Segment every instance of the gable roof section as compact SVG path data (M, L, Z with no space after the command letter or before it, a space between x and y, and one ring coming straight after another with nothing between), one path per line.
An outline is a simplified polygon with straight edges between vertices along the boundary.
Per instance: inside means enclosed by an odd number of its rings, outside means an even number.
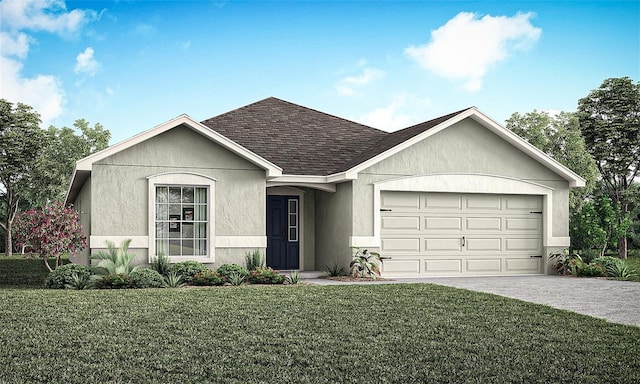
M282 169L276 165L254 153L217 132L213 131L185 114L184 114L157 126L77 161L73 173L65 201L69 203L73 200L90 174L94 163L149 139L176 127L181 126L185 126L202 135L265 170L268 178L278 177L282 175Z
M585 187L585 180L575 173L517 135L482 113L475 106L447 115L395 132L391 134L345 165L343 170L330 177L331 181L347 180L357 178L357 173L441 131L450 127L469 117L554 172L569 182L570 187Z
M291 175L326 176L340 170L342 165L349 162L363 150L378 142L389 134L383 131L282 100L271 97L203 121L202 124L230 139L282 168L284 174Z

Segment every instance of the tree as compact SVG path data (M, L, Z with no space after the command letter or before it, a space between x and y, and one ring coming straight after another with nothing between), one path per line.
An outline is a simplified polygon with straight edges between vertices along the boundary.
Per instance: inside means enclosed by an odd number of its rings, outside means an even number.
M107 147L111 134L98 122L92 129L86 120L80 119L74 122L74 129L66 127L58 128L52 126L45 132L46 144L33 172L33 186L28 195L32 207L44 205L52 201L62 201L65 195L76 161L80 159Z
M578 209L586 197L594 190L598 176L598 172L595 161L586 148L585 142L580 131L578 118L575 113L562 112L553 117L546 112L534 111L523 115L515 113L506 121L507 128L527 140L528 142L570 169L585 179L587 185L582 188L574 188L570 190L570 208Z
M12 228L21 200L31 185L33 168L44 144L43 131L39 128L40 120L39 114L26 104L19 103L15 105L4 99L0 99L0 202L2 209L0 225L5 232L5 253L10 256L12 252Z
M15 225L16 241L29 246L34 251L40 254L47 269L51 271L61 265L61 256L65 253L73 253L86 247L86 237L82 231L77 212L70 207L66 207L60 202L55 202L50 205L20 213L17 216ZM53 269L48 261L51 257L55 258L55 266Z
M596 161L599 170L607 193L620 208L620 219L627 217L630 199L630 187L635 178L639 175L640 167L640 82L636 83L628 77L606 79L599 88L590 92L587 97L580 99L578 103L578 112L580 127L588 149ZM619 257L627 258L627 236L620 236L618 243Z

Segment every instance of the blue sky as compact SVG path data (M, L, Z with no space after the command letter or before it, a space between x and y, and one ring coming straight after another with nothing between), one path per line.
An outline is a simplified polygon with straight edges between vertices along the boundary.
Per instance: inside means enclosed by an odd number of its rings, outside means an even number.
M514 112L576 110L577 100L599 86L605 78L626 76L640 80L640 2L636 1L375 1L259 1L105 1L3 0L0 4L0 96L13 102L22 101L35 107L42 115L44 125L69 126L80 117L111 130L113 144L184 113L200 121L273 95L318 110L391 131L474 105L501 124Z

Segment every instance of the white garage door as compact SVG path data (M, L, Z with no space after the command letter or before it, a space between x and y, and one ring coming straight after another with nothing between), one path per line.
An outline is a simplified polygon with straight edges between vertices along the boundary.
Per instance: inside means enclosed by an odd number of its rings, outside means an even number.
M510 274L543 274L542 241L542 200L539 196L398 192L386 191L381 194L381 256L392 258L384 261L382 268L385 276L404 275L487 275Z

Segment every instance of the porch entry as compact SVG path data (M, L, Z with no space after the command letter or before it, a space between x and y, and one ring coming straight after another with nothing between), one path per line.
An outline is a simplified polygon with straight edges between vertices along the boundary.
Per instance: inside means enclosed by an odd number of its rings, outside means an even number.
M267 226L266 224L267 236L266 265L275 269L279 270L294 269L299 269L299 196L282 196L278 195L276 196L267 196Z

